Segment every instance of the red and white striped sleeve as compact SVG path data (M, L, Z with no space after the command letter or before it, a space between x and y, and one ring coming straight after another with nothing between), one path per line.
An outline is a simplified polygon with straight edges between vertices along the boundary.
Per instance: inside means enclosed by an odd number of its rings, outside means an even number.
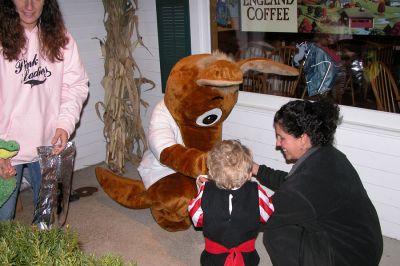
M205 183L200 186L200 187L198 195L190 201L188 205L188 209L190 217L192 220L195 227L202 227L203 225L203 211L201 207L201 204L203 193L205 187Z
M262 185L258 184L258 194L259 200L260 218L260 222L262 223L266 223L266 222L272 214L274 211L274 206L273 206L271 198L268 196L265 189Z

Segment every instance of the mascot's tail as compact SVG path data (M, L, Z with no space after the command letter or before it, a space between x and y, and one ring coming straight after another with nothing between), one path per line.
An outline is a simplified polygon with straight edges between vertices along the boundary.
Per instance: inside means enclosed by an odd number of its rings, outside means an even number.
M151 207L151 199L147 196L147 192L141 180L135 180L128 178L119 176L115 174L111 171L101 167L96 167L95 171L97 179L99 183L102 187L105 192L114 200L120 204L128 208L138 209L147 208Z

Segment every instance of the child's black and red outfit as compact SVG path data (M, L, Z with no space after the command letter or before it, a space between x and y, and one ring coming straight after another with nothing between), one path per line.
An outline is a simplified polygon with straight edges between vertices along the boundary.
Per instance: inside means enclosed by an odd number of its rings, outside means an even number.
M201 265L258 265L260 259L255 247L255 241L259 231L260 223L265 223L273 212L273 205L264 188L256 182L247 182L239 188L235 189L219 189L213 181L209 181L200 187L199 194L189 204L189 213L195 227L203 227L203 232L205 239L205 249L201 255Z

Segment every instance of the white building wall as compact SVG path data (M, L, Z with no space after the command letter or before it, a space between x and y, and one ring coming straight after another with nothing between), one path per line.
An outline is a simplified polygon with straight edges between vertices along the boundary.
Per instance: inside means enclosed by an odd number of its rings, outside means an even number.
M149 109L141 108L141 114L143 125L147 133L148 124L153 108L158 101L163 97L160 67L160 60L159 53L157 23L156 4L156 0L141 1L139 0L139 9L136 11L139 18L139 31L142 37L144 43L148 49L141 47L136 48L133 56L140 69L143 76L155 82L156 87L150 90L146 87L142 88L142 99L149 104Z
M75 164L75 168L78 169L104 161L105 157L105 141L103 135L103 124L97 116L95 109L95 103L99 101L103 101L104 95L104 90L100 83L104 73L104 66L100 48L99 41L92 38L98 38L103 39L106 35L103 22L104 8L101 0L59 0L60 5L66 25L68 29L76 41L79 48L80 55L87 72L90 80L89 96L83 110L80 122L77 127L76 133L73 139L76 143L77 153Z
M377 209L384 235L395 238L400 240L400 115L344 106L341 106L343 121L337 130L336 139L336 146L346 154L357 170L369 195ZM102 21L103 14L101 1L94 0L82 2L78 0L61 0L62 6L67 24L77 40L84 62L87 66L91 81L91 96L83 114L82 120L75 139L78 151L77 166L82 167L104 160L105 146L102 134L102 124L97 117L94 110L94 103L103 99L103 89L99 83L104 72L98 43L90 38L105 36ZM272 119L274 114L279 107L290 99L281 97L240 92L238 103L224 125L223 138L232 138L239 139L253 150L256 160L278 169L289 170L291 166L286 164L280 152L275 150L275 137L272 126ZM139 0L139 29L144 41L151 54L144 47L138 47L134 52L134 57L144 76L154 81L157 86L152 90L142 90L142 98L151 105L146 111L143 107L141 116L146 131L153 106L162 98L157 26L156 9L155 0ZM192 53L210 52L209 9L209 0L189 0L191 13L191 31Z

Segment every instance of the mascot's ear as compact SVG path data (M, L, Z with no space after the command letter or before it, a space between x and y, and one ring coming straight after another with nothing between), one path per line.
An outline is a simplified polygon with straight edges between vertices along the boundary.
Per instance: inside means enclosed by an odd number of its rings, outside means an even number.
M253 70L258 71L264 73L270 73L279 75L292 76L297 76L299 75L299 71L298 69L279 62L270 59L262 58L250 58L248 59L244 59L239 61L237 64L239 66L243 73L247 72L249 70Z

